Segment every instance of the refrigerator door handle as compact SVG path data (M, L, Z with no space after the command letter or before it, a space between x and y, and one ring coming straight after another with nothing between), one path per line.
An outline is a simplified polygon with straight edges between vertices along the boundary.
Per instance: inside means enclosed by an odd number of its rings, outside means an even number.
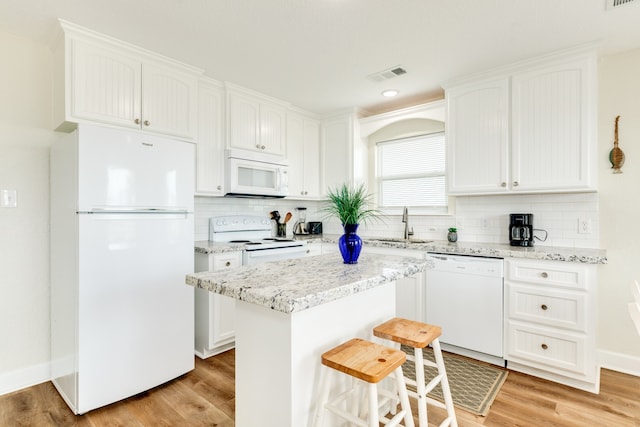
M161 213L174 214L186 214L190 213L187 209L183 208L93 208L89 211L79 211L76 213L85 213L89 214L94 213L101 213L99 214L108 213L156 213L163 214Z

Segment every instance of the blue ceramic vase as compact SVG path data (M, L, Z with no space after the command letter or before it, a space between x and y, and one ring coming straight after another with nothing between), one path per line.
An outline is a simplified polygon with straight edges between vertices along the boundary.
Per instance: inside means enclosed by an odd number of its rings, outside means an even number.
M344 234L339 238L338 245L345 264L356 264L362 248L362 239L356 234L359 224L343 224Z

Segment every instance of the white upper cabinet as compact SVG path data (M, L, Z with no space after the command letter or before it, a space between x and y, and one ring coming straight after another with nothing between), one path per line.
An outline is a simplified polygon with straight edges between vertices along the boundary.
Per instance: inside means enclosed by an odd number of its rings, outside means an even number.
M508 191L509 169L509 123L508 119L509 99L509 81L506 77L492 80L473 83L447 90L447 119L445 123L448 152L449 192L476 192L480 193L503 192Z
M235 148L258 152L283 158L286 154L286 106L275 101L242 91L238 87L227 85L227 106L228 142L229 148Z
M195 139L197 118L197 82L201 71L147 51L62 21L64 33L56 47L56 67L54 99L57 130L67 131L73 129L76 123L86 121L139 129L189 140Z
M319 121L309 117L290 111L287 114L287 149L289 165L289 198L311 199L320 197L320 126Z
M196 168L196 195L220 196L224 195L224 152L225 148L224 135L224 87L211 79L204 78L200 80L198 95L198 120Z
M484 194L510 192L536 193L551 192L595 191L597 187L595 128L596 90L596 53L590 47L521 63L474 78L465 79L446 87L447 117L448 173L449 194Z

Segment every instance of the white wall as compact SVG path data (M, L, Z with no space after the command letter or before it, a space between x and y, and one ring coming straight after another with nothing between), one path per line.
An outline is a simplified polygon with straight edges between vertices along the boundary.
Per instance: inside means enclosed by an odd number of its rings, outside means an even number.
M632 298L628 285L635 279L640 279L640 232L636 224L640 217L640 49L602 58L599 67L599 179L601 246L607 249L609 263L599 269L599 317L598 347L604 351L608 362L622 364L625 360L620 354L635 358L626 361L636 372L640 372L640 339L628 315L627 304ZM626 161L621 174L612 174L607 156L613 146L614 120L617 115L621 116L619 124L619 143L626 156Z
M49 148L56 135L51 129L51 55L47 47L0 32L0 56L4 59L0 70L0 189L17 190L17 208L0 208L0 394L46 380L49 376Z

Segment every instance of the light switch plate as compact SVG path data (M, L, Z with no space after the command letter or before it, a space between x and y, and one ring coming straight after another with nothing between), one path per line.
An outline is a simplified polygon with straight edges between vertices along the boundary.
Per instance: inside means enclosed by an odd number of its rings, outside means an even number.
M13 208L17 208L17 194L16 190L1 189L0 192L0 207Z

